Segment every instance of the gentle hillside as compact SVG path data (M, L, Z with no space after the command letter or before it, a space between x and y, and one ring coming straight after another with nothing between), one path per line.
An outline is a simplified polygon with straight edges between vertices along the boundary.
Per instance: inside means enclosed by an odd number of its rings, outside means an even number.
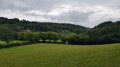
M19 32L25 30L37 31L48 32L49 31L63 33L72 33L70 32L74 33L72 32L77 33L79 33L77 34L82 33L89 29L89 28L84 27L79 25L70 24L62 23L57 23L45 22L41 22L31 21L33 22L25 20L20 20L16 18L12 19L11 19L0 17L0 26L4 26L3 25L8 27L14 29L14 30Z
M101 23L93 28L100 28L107 27L116 26L120 26L120 21L113 22L111 21L108 21Z
M100 44L113 43L120 43L120 21L115 22L109 21L102 23L98 25L91 30L86 33L89 35L90 40L88 40L94 44Z
M0 52L0 67L120 67L120 44L113 44L90 46L85 46L73 45L55 44L41 43L37 43L39 44L35 44L23 46L11 48L5 49L1 49Z

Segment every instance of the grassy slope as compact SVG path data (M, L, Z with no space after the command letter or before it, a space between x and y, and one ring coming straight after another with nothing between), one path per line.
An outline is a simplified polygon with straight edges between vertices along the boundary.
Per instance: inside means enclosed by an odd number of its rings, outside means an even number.
M5 49L1 49L0 52L0 67L120 67L120 44L101 45L89 46L70 45L66 45L54 44L55 45L45 43L43 44L37 44L22 46L10 48Z

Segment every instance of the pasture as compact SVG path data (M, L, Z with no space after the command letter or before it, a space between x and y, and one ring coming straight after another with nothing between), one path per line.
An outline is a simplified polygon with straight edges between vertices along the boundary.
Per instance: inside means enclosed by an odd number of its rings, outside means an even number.
M120 43L116 44L97 45L73 45L59 44L41 43L36 43L38 44L33 44L21 46L15 47L10 48L0 49L0 67L120 67Z

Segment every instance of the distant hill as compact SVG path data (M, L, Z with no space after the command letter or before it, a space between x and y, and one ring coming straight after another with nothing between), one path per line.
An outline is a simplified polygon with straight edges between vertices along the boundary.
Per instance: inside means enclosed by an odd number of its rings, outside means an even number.
M50 31L54 32L65 33L72 32L70 33L74 32L72 33L78 33L79 34L85 32L85 31L91 29L83 26L73 24L59 23L45 22L38 22L34 21L20 20L16 18L12 19L4 18L5 17L0 17L0 25L3 25L8 27L14 29L14 30L19 32L20 31L27 30L36 31L34 32L39 31L46 32Z
M109 21L102 23L98 25L86 33L90 36L90 39L91 37L90 41L96 44L97 43L98 44L103 43L101 44L106 43L119 43L120 41L120 21L115 22Z
M93 28L100 28L110 26L120 26L120 21L113 22L111 21L108 21L101 23Z

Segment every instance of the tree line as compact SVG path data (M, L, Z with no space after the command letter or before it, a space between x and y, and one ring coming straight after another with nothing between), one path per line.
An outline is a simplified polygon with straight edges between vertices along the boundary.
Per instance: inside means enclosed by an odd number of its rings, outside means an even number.
M3 26L1 27L0 28L0 40L8 42L7 43L8 45L10 41L15 40L27 41L31 43L35 43L39 42L40 38L42 41L43 42L45 42L45 40L49 40L49 43L51 39L52 40L55 42L59 39L59 34L56 32L36 32L28 31L26 30L21 32L17 32L13 30Z
M30 21L29 21L22 19L24 20L20 20L16 18L10 19L2 17L0 17L0 26L5 26L12 29L13 30L17 31L18 32L24 31L25 30L29 30L35 32L41 31L42 32L50 32L65 33L69 33L67 32L71 33L75 33L79 34L84 32L89 29L91 28L84 27L79 25L69 24L63 23L59 23L45 22Z
M34 32L28 31L24 31L19 33L18 34L18 39L21 40L26 40L32 43L39 42L40 38L41 39L43 43L44 42L47 40L49 40L49 43L51 39L52 40L55 42L59 39L59 34L56 32Z
M46 42L47 39L49 43L50 42L52 41L56 43L59 39L61 42L61 43L65 43L74 44L82 45L101 44L116 43L120 43L120 21L112 22L113 21L108 21L100 24L91 29L90 29L83 27L82 28L78 26L74 25L70 25L68 24L66 25L62 24L58 24L56 22L54 26L54 23L48 23L44 24L44 22L42 25L45 27L41 27L41 24L41 23L27 21L25 20L21 20L21 21L17 19L8 19L3 18L1 19L0 20L0 40L5 41L6 41L8 45L10 41L15 40L19 40L28 41L29 43ZM47 30L48 28L53 29L54 30ZM56 29L60 30L59 32L55 30ZM42 30L35 29L38 28ZM57 25L59 26L57 28L56 24ZM24 28L22 27L25 26ZM46 27L47 29L44 28ZM44 30L46 31L41 31Z
M73 44L85 45L83 44L87 45L85 44L89 45L93 44L91 45L96 44L94 45L99 44L103 44L116 43L120 43L120 21L115 22L109 21L102 23L90 30L85 32L86 33L79 34L73 33L68 35L63 39L67 39L65 40L69 42L67 43Z

